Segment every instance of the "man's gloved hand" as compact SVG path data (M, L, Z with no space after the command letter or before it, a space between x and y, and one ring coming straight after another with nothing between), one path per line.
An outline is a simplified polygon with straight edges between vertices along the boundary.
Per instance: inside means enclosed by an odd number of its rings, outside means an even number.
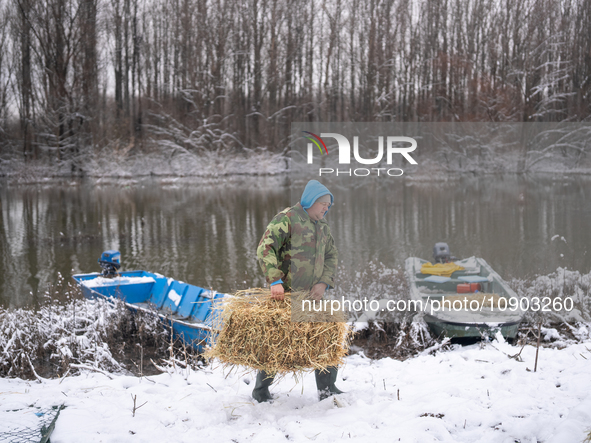
M324 283L316 283L312 288L310 292L310 296L315 300L318 300L323 299L322 298L327 287L328 286Z
M282 285L283 284L276 284L272 286L271 287L271 298L277 300L284 300L284 289Z

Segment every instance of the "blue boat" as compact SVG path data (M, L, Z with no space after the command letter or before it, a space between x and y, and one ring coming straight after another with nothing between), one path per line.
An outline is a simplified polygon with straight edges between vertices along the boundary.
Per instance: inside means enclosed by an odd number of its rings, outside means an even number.
M116 251L105 251L99 259L99 263L103 269L102 273L77 274L72 277L80 287L84 297L88 299L101 298L116 298L124 301L131 310L140 310L157 314L162 320L165 327L172 327L173 336L202 353L208 343L213 317L212 302L227 295L222 293L181 282L158 274L145 271L130 271L118 272L120 265L120 253Z

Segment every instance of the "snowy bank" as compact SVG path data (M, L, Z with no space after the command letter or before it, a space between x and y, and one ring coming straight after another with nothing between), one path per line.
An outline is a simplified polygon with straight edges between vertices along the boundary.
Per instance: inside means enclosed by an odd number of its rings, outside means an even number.
M533 372L535 348L527 345L521 353L522 363L508 356L518 354L520 348L501 342L463 347L455 346L450 351L421 356L401 362L386 358L379 360L368 359L361 354L348 357L345 367L340 370L337 385L348 393L338 396L338 406L332 398L318 403L313 374L307 374L299 384L289 376L274 384L271 390L276 397L272 404L255 404L250 396L254 374L245 371L225 373L221 367L212 366L196 371L178 371L142 378L121 375L111 379L96 373L39 382L31 382L14 379L0 379L0 401L5 411L33 406L44 407L64 403L66 408L62 411L51 439L52 443L69 442L141 442L164 441L187 442L272 442L283 441L306 442L360 441L443 442L582 442L591 425L591 340L561 349L541 348L537 372ZM7 424L0 413L0 433ZM137 408L133 417L133 397L137 398Z
M123 361L128 361L139 352L146 352L146 361L152 353L161 356L167 345L167 332L162 326L157 316L141 311L135 312L128 309L124 303L118 300L95 299L97 300L73 299L62 305L54 302L40 307L37 311L28 309L0 309L0 376L17 377L36 379L43 377L58 377L70 372L74 373L81 367L91 367L98 371L119 372L129 371Z
M50 164L46 161L32 161L26 164L20 157L0 160L0 176L17 183L29 183L46 182L52 179L79 177L129 179L149 176L160 177L190 177L201 178L248 175L274 175L286 173L289 161L284 155L270 152L264 149L256 150L246 150L240 154L218 151L202 151L198 153L188 151L179 146L168 149L131 153L124 150L107 149L87 156L82 159L56 162Z
M293 163L287 148L282 152L272 152L264 148L253 150L245 149L241 152L229 151L188 150L179 144L161 143L150 150L140 151L110 147L74 159L64 160L43 160L24 162L21 156L11 155L0 158L0 177L11 183L41 183L85 177L97 179L139 179L143 177L207 179L248 175L255 176L272 176L283 175L298 176L303 173L298 169L293 169ZM453 154L453 160L443 151L437 151L431 155L419 157L419 165L405 165L403 178L415 182L429 182L452 181L477 175L526 174L564 178L568 176L591 177L591 161L587 160L573 165L560 156L552 156L525 169L519 167L519 159L511 153L494 156L485 160L478 156L468 157L458 154ZM303 175L308 177L310 172L306 170Z

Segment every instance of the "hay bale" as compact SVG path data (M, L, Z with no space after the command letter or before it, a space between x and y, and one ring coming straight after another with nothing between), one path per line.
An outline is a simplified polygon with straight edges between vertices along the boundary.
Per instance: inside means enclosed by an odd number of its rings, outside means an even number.
M286 293L285 300L281 301L271 299L269 289L250 289L246 291L239 291L232 297L220 300L214 307L216 313L211 340L212 348L205 353L207 358L216 358L224 365L241 365L275 374L283 374L289 372L299 372L309 369L323 369L341 364L348 352L350 332L344 313L340 311L331 315L330 311L316 313L304 312L294 308L292 317L292 306L301 306L301 302L309 293Z

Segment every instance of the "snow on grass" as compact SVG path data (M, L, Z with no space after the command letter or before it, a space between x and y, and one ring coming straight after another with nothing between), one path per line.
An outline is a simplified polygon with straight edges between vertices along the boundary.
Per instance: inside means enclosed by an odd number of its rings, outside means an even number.
M32 405L43 407L65 403L51 439L53 443L114 441L121 442L173 441L178 442L275 442L279 441L314 442L352 441L407 442L582 442L591 426L591 342L572 344L562 350L541 348L537 372L533 373L535 347L526 345L521 354L522 362L509 358L520 350L502 341L482 345L454 346L450 351L416 357L402 362L387 358L376 360L366 358L361 354L348 357L344 368L340 369L337 385L347 393L338 396L338 408L332 398L318 403L313 373L308 374L298 383L288 376L272 385L271 391L276 397L273 403L259 404L251 399L254 374L245 371L225 373L221 366L210 366L198 371L178 371L142 378L120 375L111 380L101 374L91 373L38 383L12 379L0 379L0 402L5 410L23 408ZM133 397L137 398L137 406L145 404L133 413Z
M159 145L150 150L132 153L111 147L77 159L64 161L50 165L43 161L33 161L26 163L19 158L0 162L0 177L6 177L9 181L17 183L40 183L48 181L52 178L66 178L74 176L81 176L97 178L110 178L129 179L149 176L164 177L219 177L249 175L274 175L288 173L289 159L280 153L274 153L265 149L247 150L238 154L232 151L217 150L215 151L201 150L197 152L187 150L177 145Z
M529 280L513 279L511 285L520 297L529 298L529 306L533 307L526 315L526 321L534 323L540 318L545 321L563 322L567 323L576 322L589 322L591 318L591 272L584 274L578 271L573 271L560 267L556 271L547 275L541 275ZM539 309L535 308L534 298L540 303ZM570 302L566 303L567 298L572 300L572 309Z
M61 376L69 370L76 372L76 368L91 367L97 370L119 372L128 370L120 361L124 350L129 351L129 344L138 343L145 347L156 348L166 348L166 332L157 317L146 313L129 311L123 301L99 299L95 300L74 299L64 304L50 303L40 307L37 311L26 309L7 310L0 307L0 376L17 377L32 379Z
M288 148L275 153L272 148L261 147L254 149L243 148L239 151L232 149L222 149L186 148L186 143L169 140L151 140L143 149L135 149L133 143L126 147L120 147L117 142L94 152L84 148L85 154L66 160L46 159L25 162L21 155L9 154L0 159L0 177L12 183L45 183L53 180L86 177L101 179L137 179L148 176L167 178L211 178L247 175L258 175L272 176L286 174L298 174L298 170L293 170ZM451 153L441 150L436 153L420 159L419 165L407 165L403 173L408 181L422 182L434 182L460 179L468 174L505 174L522 173L520 156L512 152L489 156L485 160L479 155L467 155L460 153ZM526 167L528 173L558 175L562 177L566 174L587 176L591 174L591 162L588 158L574 163L560 155L552 155L546 159Z

